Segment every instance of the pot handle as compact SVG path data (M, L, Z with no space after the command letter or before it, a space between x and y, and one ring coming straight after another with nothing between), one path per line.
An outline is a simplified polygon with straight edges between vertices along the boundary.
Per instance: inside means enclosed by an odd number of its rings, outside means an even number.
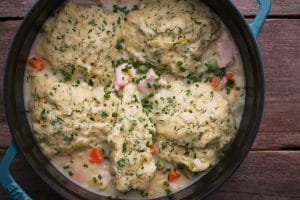
M0 164L0 184L12 200L32 200L15 181L10 174L9 169L12 162L15 158L18 153L18 150L16 145L14 141L10 144L10 145L3 158Z
M251 30L255 38L257 38L264 23L270 11L272 3L272 0L257 0L260 6L259 10L255 18L252 23L249 24Z

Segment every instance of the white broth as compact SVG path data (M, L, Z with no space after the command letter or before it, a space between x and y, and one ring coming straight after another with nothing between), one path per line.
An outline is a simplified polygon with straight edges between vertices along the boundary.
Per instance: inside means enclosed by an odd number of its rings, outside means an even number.
M24 96L28 117L35 139L43 152L64 175L79 185L93 192L112 197L149 198L164 196L185 188L209 171L222 156L225 149L235 136L242 117L245 98L245 81L242 60L233 39L227 28L215 14L205 4L195 0L172 0L110 1L101 0L96 4L77 4L71 1L65 3L46 21L33 46L29 57L25 75Z

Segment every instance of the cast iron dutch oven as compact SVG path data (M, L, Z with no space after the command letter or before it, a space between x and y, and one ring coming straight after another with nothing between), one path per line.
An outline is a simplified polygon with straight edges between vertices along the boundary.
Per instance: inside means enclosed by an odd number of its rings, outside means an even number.
M9 167L18 152L21 152L34 171L53 189L64 198L69 199L105 199L107 198L91 192L77 185L61 174L42 153L35 141L32 134L27 120L24 106L23 91L23 83L26 61L32 45L41 27L45 21L64 1L62 0L40 0L36 4L25 18L17 33L13 42L8 56L5 70L4 93L5 106L7 118L11 132L13 136L13 141L3 159L0 166L0 182L5 191L9 194L12 199L31 199L11 177L9 171ZM244 159L248 152L256 136L261 119L263 110L264 96L264 84L263 65L259 49L256 42L256 38L270 10L271 4L271 0L258 0L260 8L258 13L252 24L248 24L244 18L234 5L228 0L205 0L203 1L216 12L227 26L232 34L236 42L242 57L246 79L246 100L243 117L236 138L222 160L204 176L185 189L160 199L203 199L223 184L233 173Z

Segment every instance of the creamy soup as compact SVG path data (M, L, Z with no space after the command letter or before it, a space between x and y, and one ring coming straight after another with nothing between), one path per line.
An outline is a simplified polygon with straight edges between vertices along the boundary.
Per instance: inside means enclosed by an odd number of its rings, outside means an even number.
M239 53L229 32L219 18L202 1L192 0L176 0L106 1L102 0L94 4L82 4L72 1L64 3L44 25L33 46L29 57L25 77L25 100L28 117L35 138L42 151L62 173L76 183L93 192L112 197L123 197L152 198L168 195L187 187L213 167L223 155L223 151L233 139L238 128L243 110L245 93L243 67Z

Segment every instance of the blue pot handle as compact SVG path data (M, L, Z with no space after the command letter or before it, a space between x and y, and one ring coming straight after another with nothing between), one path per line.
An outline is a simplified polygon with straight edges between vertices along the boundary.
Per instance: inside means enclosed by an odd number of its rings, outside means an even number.
M10 144L10 145L3 158L0 164L0 184L12 200L32 200L14 180L11 176L9 170L10 166L12 162L15 158L18 153L18 150L16 145L14 141Z
M257 0L260 6L259 10L255 18L251 24L249 24L251 30L255 38L257 38L264 23L270 11L272 3L272 0Z

